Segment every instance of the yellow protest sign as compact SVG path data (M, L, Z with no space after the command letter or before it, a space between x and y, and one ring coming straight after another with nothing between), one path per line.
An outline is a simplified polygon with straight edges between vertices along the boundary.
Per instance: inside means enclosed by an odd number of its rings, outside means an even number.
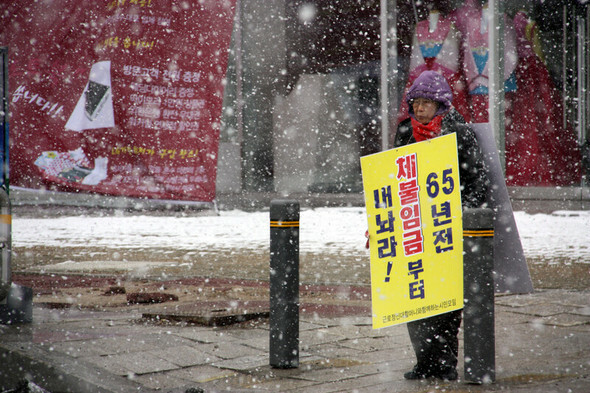
M369 233L373 325L375 329L420 319L463 308L463 269L462 216L456 134L452 134L367 156L361 157L361 164Z

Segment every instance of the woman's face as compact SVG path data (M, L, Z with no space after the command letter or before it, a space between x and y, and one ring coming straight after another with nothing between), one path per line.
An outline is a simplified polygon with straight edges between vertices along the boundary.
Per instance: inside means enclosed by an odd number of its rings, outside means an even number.
M415 117L417 121L423 124L428 124L434 118L436 113L438 109L438 104L436 101L424 98L418 98L413 100L412 105Z

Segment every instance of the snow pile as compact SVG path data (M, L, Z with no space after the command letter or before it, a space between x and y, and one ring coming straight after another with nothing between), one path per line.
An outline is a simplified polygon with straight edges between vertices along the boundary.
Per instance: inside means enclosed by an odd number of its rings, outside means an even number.
M265 252L269 249L270 228L268 212L247 212L235 211L221 211L218 216L174 217L150 216L124 216L90 217L86 216L49 218L13 218L13 247L25 248L36 246L71 247L83 247L88 246L114 249L131 248L174 248L178 250L241 249ZM515 211L515 218L526 258L534 257L544 259L566 257L571 260L590 262L590 211L559 211L552 214L530 214ZM366 254L364 233L368 225L364 207L332 208L302 209L300 220L300 252L333 252L337 253Z

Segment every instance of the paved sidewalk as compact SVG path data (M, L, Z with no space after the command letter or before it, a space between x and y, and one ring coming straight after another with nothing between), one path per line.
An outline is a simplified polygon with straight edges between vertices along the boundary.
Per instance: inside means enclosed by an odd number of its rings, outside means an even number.
M376 330L371 329L369 314L351 308L350 315L335 314L327 310L307 310L300 313L300 367L292 369L274 369L269 366L269 327L267 318L222 327L149 320L141 316L146 313L136 308L117 311L93 311L73 309L52 309L35 305L33 323L18 325L0 325L0 392L12 389L24 377L50 392L305 392L470 392L493 391L528 392L590 392L590 291L544 290L533 294L496 297L496 383L484 385L467 384L463 380L462 347L459 365L460 380L455 382L428 381L405 381L402 374L412 367L414 358L405 325Z

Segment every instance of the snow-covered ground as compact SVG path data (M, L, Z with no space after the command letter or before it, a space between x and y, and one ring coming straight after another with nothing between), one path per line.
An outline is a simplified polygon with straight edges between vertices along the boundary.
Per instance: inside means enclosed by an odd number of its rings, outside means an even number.
M58 247L83 247L87 245L109 249L134 248L173 248L179 250L242 249L268 251L270 232L268 212L246 212L235 210L231 211L221 211L219 215L185 217L145 216L75 216L39 218L13 218L13 247L51 246ZM523 212L515 212L515 218L526 258L547 260L563 258L573 261L590 263L590 211L558 211L551 214L527 214ZM332 250L341 253L361 254L366 252L364 234L367 224L364 208L319 208L301 210L300 252L328 252Z

